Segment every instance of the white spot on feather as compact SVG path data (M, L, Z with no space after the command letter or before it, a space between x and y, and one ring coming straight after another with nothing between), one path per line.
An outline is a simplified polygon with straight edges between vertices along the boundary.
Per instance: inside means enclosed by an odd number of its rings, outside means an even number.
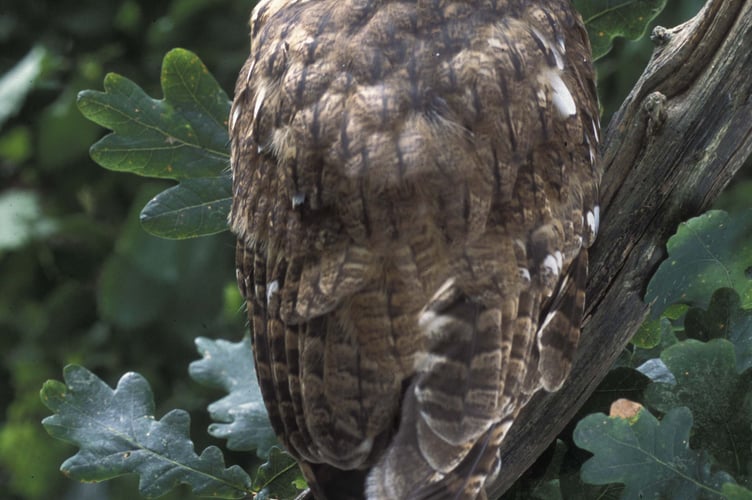
M434 371L438 368L439 370L443 366L447 366L452 364L452 360L446 356L429 352L421 353L416 357L415 370L423 372L429 372ZM413 392L420 398L421 389L416 385Z
M256 96L253 113L253 120L255 123L257 119L265 98L267 90L265 86L260 88Z
M248 71L246 79L246 83L247 85L250 81L252 77L256 62L256 59L254 59L251 63L251 65Z
M559 115L563 118L567 118L577 114L577 108L573 96L559 74L553 71L547 71L544 76L552 91L552 102Z
M599 206L596 206L593 211L588 211L586 215L587 224L589 229L593 236L597 235L599 227L600 217L600 210Z
M522 278L523 284L529 284L531 281L531 275L528 269L524 267L518 267L520 276L521 280Z
M559 262L554 255L548 254L542 264L543 268L549 271L554 275L558 276L562 268L559 266Z
M237 106L233 111L232 115L231 124L230 128L231 132L234 131L241 112L240 106Z
M276 280L273 281L267 284L266 297L267 305L269 304L273 295L278 292L279 288L279 282Z
M554 257L556 261L557 265L560 270L563 269L563 256L561 252L557 250L554 254Z
M503 50L504 47L501 41L497 38L490 38L486 41L491 48L499 50Z
M546 329L549 324L555 316L557 314L557 310L552 312L548 313L544 321L541 325L538 331L540 332Z
M600 221L600 208L598 204L594 208L594 235L598 233Z
M419 316L419 325L427 334L429 338L434 338L438 341L448 334L447 326L455 322L456 319L446 315L438 315L431 311L427 311Z
M354 454L359 456L362 455L368 455L373 447L373 442L374 442L373 438L368 438L363 440L359 446L354 450Z
M593 132L596 142L600 142L599 134L598 132L598 128L597 124L595 120L591 120L591 124Z
M562 54L565 54L566 52L565 42L563 37L561 35L557 35L556 38L557 43L558 47Z

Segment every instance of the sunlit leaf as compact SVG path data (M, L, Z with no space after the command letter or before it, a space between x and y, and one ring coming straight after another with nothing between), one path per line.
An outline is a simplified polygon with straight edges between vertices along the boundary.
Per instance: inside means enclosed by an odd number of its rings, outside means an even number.
M220 449L208 446L199 456L195 453L193 444L188 436L190 419L187 413L181 410L173 410L159 420L155 420L153 396L148 383L138 374L130 373L123 376L114 391L94 374L79 366L71 365L64 369L65 384L55 380L46 382L41 392L42 401L55 414L44 419L43 424L48 433L56 438L76 445L80 450L62 464L61 470L68 476L81 481L100 481L131 473L139 474L139 491L149 499L165 494L180 484L189 484L196 494L224 498L241 498L251 490L251 479L238 465L226 469Z
M220 388L228 392L227 396L209 405L208 409L212 418L216 422L209 427L209 432L212 436L227 440L228 449L243 451L256 450L259 457L268 458L271 447L277 443L277 439L271 427L257 380L251 347L250 337L246 336L240 343L233 343L223 340L213 340L205 338L196 338L196 345L203 358L190 364L189 372L193 379L207 386Z

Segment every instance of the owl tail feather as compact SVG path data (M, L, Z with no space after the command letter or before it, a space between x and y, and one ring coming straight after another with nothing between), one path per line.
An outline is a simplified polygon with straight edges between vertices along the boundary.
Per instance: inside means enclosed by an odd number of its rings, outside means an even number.
M419 322L428 340L426 352L416 362L416 375L404 398L400 427L389 447L367 478L366 495L369 500L396 499L457 499L482 498L484 482L498 464L498 446L508 426L500 422L503 385L503 368L509 355L509 339L503 339L501 309L489 309L467 298L449 280L434 296L422 312Z
M546 391L555 391L559 389L568 376L580 335L580 325L585 305L585 291L588 267L588 249L583 249L558 284L558 289L537 333L537 346L539 354L538 368L540 383Z

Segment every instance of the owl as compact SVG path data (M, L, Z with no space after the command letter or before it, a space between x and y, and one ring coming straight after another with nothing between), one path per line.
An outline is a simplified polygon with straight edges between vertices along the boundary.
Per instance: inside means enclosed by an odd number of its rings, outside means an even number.
M229 118L233 196L230 225L237 238L237 279L248 307L258 379L273 427L286 449L297 459L316 499L485 499L484 491L500 467L498 448L519 412L537 390L556 391L566 379L578 341L590 247L599 223L597 149L599 133L598 108L589 43L582 21L569 0L261 0L252 12L250 55L240 73Z

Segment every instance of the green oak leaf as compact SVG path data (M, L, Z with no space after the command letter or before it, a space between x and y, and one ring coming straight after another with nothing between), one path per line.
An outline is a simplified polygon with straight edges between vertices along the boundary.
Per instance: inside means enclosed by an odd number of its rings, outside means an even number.
M635 346L642 349L651 349L660 344L663 332L666 328L670 328L670 322L664 318L652 320L646 320L640 327L630 341Z
M574 5L580 13L587 29L593 51L593 58L597 59L607 54L611 49L611 45L615 37L622 37L632 40L636 40L644 35L648 25L666 6L666 0L575 0Z
M81 481L96 482L131 473L139 474L139 492L148 499L162 496L180 484L188 484L197 495L219 498L242 498L251 491L251 479L239 466L225 467L221 451L211 445L198 456L189 437L190 416L182 410L173 410L159 420L155 419L152 391L145 379L136 373L129 373L123 376L114 390L91 372L80 366L70 365L64 369L65 384L54 380L47 381L41 392L42 402L56 414L44 419L42 423L49 434L56 438L76 445L80 450L62 464L61 469L67 476Z
M278 442L269 420L257 380L252 354L250 337L246 336L240 343L233 343L223 340L214 340L199 337L195 341L199 352L204 358L191 363L189 371L192 378L203 385L220 388L228 392L227 396L209 405L208 410L214 422L209 428L209 433L216 438L227 439L227 445L230 450L245 451L256 450L258 456L265 459L269 458L270 449Z
M579 422L574 432L574 441L577 446L591 452L595 455L584 463L581 470L581 477L584 482L592 484L621 483L625 485L621 498L627 500L650 498L664 498L688 500L710 497L720 497L722 484L734 481L729 475L721 471L713 471L708 456L689 448L689 440L693 422L691 410L680 406L668 412L660 422L647 409L642 409L635 418L628 419L607 416L601 413L589 415Z
M740 308L741 299L734 289L722 288L714 292L707 310L699 308L691 308L687 313L684 323L687 336L701 340L708 340L716 338L726 338L734 344L737 368L737 372L741 374L752 366L752 310Z
M228 167L229 161L229 143L227 125L230 103L228 97L195 54L183 49L173 49L164 56L161 79L164 98L160 100L151 98L135 83L118 74L108 74L104 81L105 92L86 90L78 94L78 106L83 115L96 123L113 131L91 147L90 154L95 161L106 168L150 177L174 179L182 182L151 201L142 213L142 223L146 229L156 235L171 238L185 238L221 232L227 229L226 218L231 197Z
M271 448L268 461L261 465L258 470L254 481L253 488L256 493L255 500L281 499L279 500L293 499L300 493L302 482L302 474L294 458L276 446Z
M653 328L657 325L659 329L657 333L659 336L658 343L651 347L641 347L641 345L648 346L653 341L647 342L642 339L640 344L633 341L635 347L632 351L629 361L629 366L637 368L641 371L645 363L652 360L656 360L665 349L679 341L674 331L674 327L671 321L663 315L659 320L653 320L647 319L644 323L653 323L646 328Z
M617 37L624 37L631 40L636 40L643 36L649 23L666 7L666 0L575 0L574 4L582 16L588 32L591 43L594 59L601 57L610 51L613 39Z
M227 217L231 207L232 183L230 176L223 176L181 180L179 184L159 193L146 204L140 214L141 224L147 232L166 238L177 239L203 236L225 231L227 227Z
M677 233L669 239L667 244L668 258L661 264L649 283L644 300L652 305L652 317L657 318L666 307L672 304L681 303L699 307L707 307L712 293L719 288L727 287L735 289L741 298L741 308L752 308L752 224L752 208L730 216L727 212L714 210L680 224Z
M706 343L691 339L671 346L661 354L661 359L677 380L675 384L653 383L646 390L645 399L650 406L662 412L669 412L673 407L684 406L691 410L695 421L691 441L693 448L708 450L724 469L738 477L752 466L752 430L749 425L752 420L752 371L742 375L737 374L736 362L733 344L725 339L716 339Z

